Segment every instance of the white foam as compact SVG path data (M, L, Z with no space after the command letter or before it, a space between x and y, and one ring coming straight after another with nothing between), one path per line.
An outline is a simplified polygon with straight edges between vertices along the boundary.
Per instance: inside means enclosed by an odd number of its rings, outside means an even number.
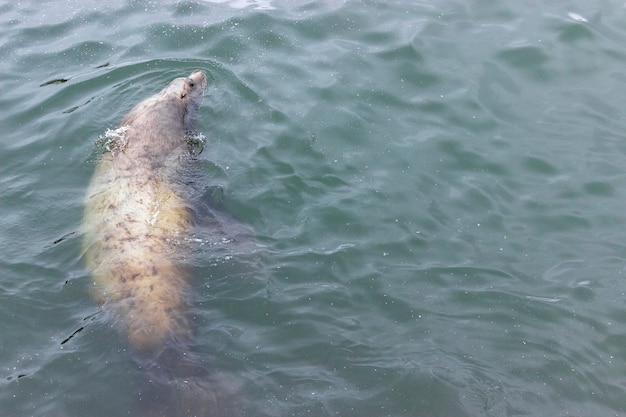
M120 152L123 151L127 144L126 132L130 128L127 126L123 126L116 129L107 129L105 133L99 137L96 143L98 146L102 146L107 152L111 152L111 154L115 155Z

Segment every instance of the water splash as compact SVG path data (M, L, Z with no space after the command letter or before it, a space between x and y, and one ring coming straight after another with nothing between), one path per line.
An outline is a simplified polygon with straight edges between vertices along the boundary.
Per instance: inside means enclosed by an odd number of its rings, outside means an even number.
M204 148L206 141L206 137L202 133L195 131L186 132L185 137L186 141L190 144L191 154L195 157L199 156L202 152Z
M105 133L98 138L96 145L103 148L105 152L110 152L114 156L123 151L127 144L127 140L126 133L129 128L128 126L123 126L116 129L107 129Z

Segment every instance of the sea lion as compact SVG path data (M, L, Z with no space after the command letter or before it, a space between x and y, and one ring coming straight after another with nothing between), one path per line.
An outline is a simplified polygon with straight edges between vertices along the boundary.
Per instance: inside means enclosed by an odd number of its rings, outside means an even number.
M201 374L184 350L190 341L192 330L189 314L191 300L185 258L180 249L194 222L185 183L180 177L191 158L192 151L189 139L207 82L205 72L195 71L185 78L177 78L161 91L138 104L125 116L116 132L117 138L108 143L109 152L104 153L98 163L87 191L83 226L86 264L93 277L92 293L126 339L135 353L149 359L145 363L166 362L153 365L171 380L162 384L175 386L179 402L184 409L173 411L169 415L190 415L191 411L205 416L206 402L215 402L206 382L201 382L181 388L182 382L174 380L179 369L186 369L185 381ZM149 415L163 415L165 405ZM184 404L189 399L201 405ZM199 396L209 398L198 401Z
M188 338L190 327L185 314L189 304L188 283L180 265L174 242L185 237L191 225L190 214L177 178L177 170L189 154L188 132L192 129L208 81L203 71L195 71L186 78L177 78L161 91L136 105L120 123L122 135L114 144L112 152L103 154L94 173L87 192L84 223L86 255L86 263L92 274L95 286L92 292L97 299L112 310L130 344L134 349L142 351L158 349L167 339Z

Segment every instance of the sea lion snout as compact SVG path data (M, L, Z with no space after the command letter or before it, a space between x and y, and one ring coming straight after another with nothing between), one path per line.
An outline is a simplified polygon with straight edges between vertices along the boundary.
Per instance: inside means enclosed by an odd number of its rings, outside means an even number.
M185 79L180 98L183 99L188 96L192 96L193 99L197 99L198 97L202 97L207 84L207 78L205 73L201 70L197 70L192 73Z
M194 85L192 85L193 88L197 87L201 89L205 89L207 85L207 79L206 75L203 71L199 70L196 70L190 74L188 78L189 78Z

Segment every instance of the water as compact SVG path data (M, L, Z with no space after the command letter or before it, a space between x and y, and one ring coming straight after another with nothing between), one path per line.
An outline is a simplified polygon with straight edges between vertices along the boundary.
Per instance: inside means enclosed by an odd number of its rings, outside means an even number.
M623 2L389 1L281 1L83 2L11 2L0 5L0 300L0 411L12 416L133 416L138 372L126 347L86 292L91 280L81 257L82 199L99 154L94 143L137 102L161 89L171 79L201 67L210 79L198 125L207 141L199 162L212 186L223 187L226 208L254 229L269 255L256 276L240 271L224 256L207 249L195 275L197 350L233 384L242 416L625 416L626 330L624 266L626 259L626 118L626 9Z

